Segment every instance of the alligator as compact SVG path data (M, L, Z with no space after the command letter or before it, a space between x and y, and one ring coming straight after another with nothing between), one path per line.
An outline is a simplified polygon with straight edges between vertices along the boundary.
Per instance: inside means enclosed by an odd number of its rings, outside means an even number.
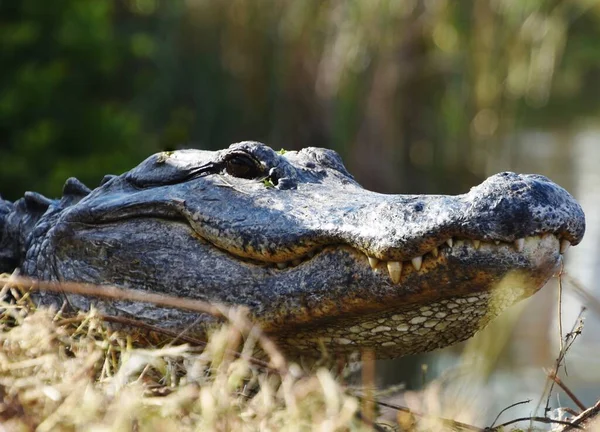
M347 171L336 151L318 148L277 152L259 142L240 142L220 151L184 150L154 154L125 174L106 176L94 191L73 178L66 181L61 199L53 200L29 191L15 203L0 199L0 273L19 268L22 274L42 280L106 284L248 308L253 319L291 355L308 357L320 355L324 346L331 353L347 354L369 348L380 358L391 358L436 349L467 339L510 305L535 293L559 270L566 248L580 243L586 226L583 211L571 195L545 177L504 172L493 176L463 195L390 195L364 190ZM40 292L35 301L59 307L66 300L74 310L96 306L106 313L134 318L158 326L202 335L216 324L214 317L137 302L102 300L81 296Z

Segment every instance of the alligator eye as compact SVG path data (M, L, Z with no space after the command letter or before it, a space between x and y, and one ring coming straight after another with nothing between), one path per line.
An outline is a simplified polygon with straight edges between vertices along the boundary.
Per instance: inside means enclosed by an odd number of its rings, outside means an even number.
M225 169L228 174L235 177L250 179L261 177L263 174L262 169L259 163L248 155L240 153L229 155L225 162Z

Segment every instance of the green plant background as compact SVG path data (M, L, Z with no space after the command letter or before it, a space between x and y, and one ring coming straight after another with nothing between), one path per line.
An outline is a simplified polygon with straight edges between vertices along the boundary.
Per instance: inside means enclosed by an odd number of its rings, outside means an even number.
M486 176L486 161L494 158L506 139L529 127L567 128L595 117L599 110L600 28L600 3L595 1L490 0L480 1L348 1L236 0L226 1L182 0L25 0L0 2L0 190L5 198L16 199L29 189L57 197L66 178L76 176L92 187L106 174L125 171L153 152L184 147L222 148L236 141L249 139L267 142L275 148L295 149L313 145L337 149L361 182L380 191L418 191L457 192Z

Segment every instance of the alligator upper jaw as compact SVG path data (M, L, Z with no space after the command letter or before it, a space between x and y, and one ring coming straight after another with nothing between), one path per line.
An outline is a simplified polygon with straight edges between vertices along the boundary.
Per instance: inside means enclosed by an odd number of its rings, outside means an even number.
M526 237L552 235L559 239L561 252L581 240L585 227L583 212L570 194L544 177L503 173L492 177L466 194L457 196L419 196L385 195L367 191L354 184L333 187L328 182L300 184L293 190L273 190L256 181L224 178L218 175L169 186L161 194L156 188L137 190L121 180L96 191L68 215L64 220L94 224L103 224L121 220L147 217L180 220L188 224L198 236L234 257L272 265L280 269L294 267L309 259L325 247L347 245L365 254L374 269L383 261L394 281L408 262L418 270L427 256L435 258L444 247L451 247L457 240L468 240L476 251L481 246L511 244L517 254L522 250Z
M371 267L386 266L393 280L397 280L397 274L409 263L418 271L426 257L437 258L441 250L461 241L469 243L474 250L510 246L511 252L521 253L526 242L534 238L550 236L557 239L557 248L562 254L573 244L580 243L585 227L583 211L570 194L547 179L539 176L504 173L492 177L466 194L457 196L417 196L385 195L359 189L345 190L342 195L319 187L302 188L292 191L278 191L274 194L260 194L255 198L247 201L240 212L235 208L230 210L226 221L221 222L216 212L206 209L197 212L193 196L179 207L180 212L199 236L234 256L269 264L281 270L296 266L311 258L324 248L345 245L362 252L368 259ZM242 213L249 208L269 213L271 220L247 219Z
M565 253L571 245L571 241L563 237L564 233L543 232L508 240L503 239L517 237L504 233L501 240L478 232L480 225L453 227L457 223L450 223L445 220L448 216L430 218L439 224L431 224L426 230L423 226L406 231L415 234L405 237L401 245L387 245L387 249L380 246L387 244L387 240L372 243L356 241L357 236L348 238L332 231L324 234L321 226L321 236L310 233L299 240L297 245L288 245L284 248L276 249L268 254L256 253L256 249L248 250L224 239L219 231L216 237L200 223L185 201L176 199L166 203L123 207L108 216L93 224L104 225L119 221L153 218L168 220L185 224L191 228L199 239L209 244L229 257L233 263L241 263L274 269L278 271L290 271L318 257L323 251L349 247L365 257L372 270L389 274L390 281L395 284L400 283L403 273L410 271L418 272L423 268L430 268L445 255L458 248L467 248L469 253L488 257L487 261L493 261L498 251L502 250L518 259L527 245L543 242L546 248L554 249L561 254ZM439 197L418 197L419 201L434 200ZM471 237L451 234L467 232ZM447 203L449 197L442 197Z

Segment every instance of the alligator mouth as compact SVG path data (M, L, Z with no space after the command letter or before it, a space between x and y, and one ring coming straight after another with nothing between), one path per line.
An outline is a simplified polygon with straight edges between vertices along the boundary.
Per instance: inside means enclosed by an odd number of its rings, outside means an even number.
M401 285L404 277L410 274L428 271L433 268L442 260L461 249L467 256L476 258L478 254L489 256L513 254L517 257L523 253L526 247L531 252L541 247L545 249L553 248L563 255L569 248L572 243L560 233L541 233L519 238L511 242L495 239L477 239L454 236L448 237L442 241L432 242L430 238L422 244L437 244L425 253L403 260L386 260L372 256L369 252L343 241L315 246L303 245L301 253L284 260L278 260L273 256L269 258L263 257L256 253L249 254L245 251L221 243L216 239L208 238L201 233L197 223L184 214L174 214L166 212L155 217L186 225L197 239L208 244L237 261L246 265L271 269L276 272L289 272L312 261L327 252L343 248L352 249L354 257L364 255L368 264L375 273L388 273L391 283ZM119 217L105 220L102 224L112 222L117 219L122 220L134 220L140 217ZM294 252L288 250L286 254L288 256Z
M243 262L253 265L271 268L278 272L290 271L316 258L321 254L333 249L348 248L366 256L368 263L374 272L387 272L392 284L401 284L404 275L431 268L442 259L458 249L462 250L470 256L474 256L479 253L491 256L500 252L518 254L523 253L526 247L532 250L539 248L554 248L562 255L570 248L571 242L552 233L544 233L539 235L532 235L509 242L498 240L482 240L454 237L450 237L441 244L422 255L416 256L409 260L399 261L378 259L350 245L343 243L320 246L309 250L309 251L290 260L274 262L240 256L229 250L213 244L217 248Z
M415 257L407 261L382 261L372 257L367 256L371 268L376 271L387 270L391 281L395 284L401 283L403 269L411 269L418 272L436 262L442 257L451 253L453 249L462 249L472 256L474 256L478 253L492 255L499 252L503 249L513 253L519 254L523 252L526 246L529 248L534 249L541 247L552 247L558 250L560 254L564 254L570 246L570 242L565 239L561 240L553 234L543 234L542 236L537 235L521 238L510 243L497 240L492 242L473 239L449 238L441 246L437 246L424 255Z

